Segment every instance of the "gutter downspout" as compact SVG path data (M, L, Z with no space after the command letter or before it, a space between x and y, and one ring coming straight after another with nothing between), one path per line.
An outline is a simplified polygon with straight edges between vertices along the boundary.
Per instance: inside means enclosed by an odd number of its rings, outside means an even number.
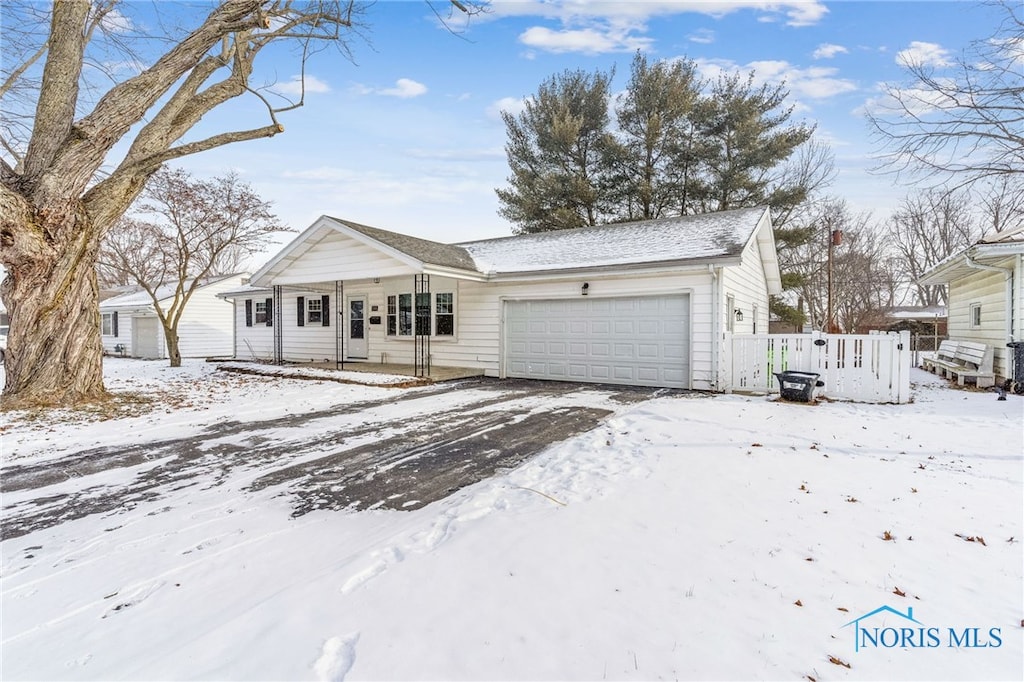
M725 341L720 330L721 298L719 273L713 264L708 264L708 270L712 280L712 338L716 343L711 356L712 364L711 372L712 376L711 388L716 391L720 390L720 380L719 371L720 357Z

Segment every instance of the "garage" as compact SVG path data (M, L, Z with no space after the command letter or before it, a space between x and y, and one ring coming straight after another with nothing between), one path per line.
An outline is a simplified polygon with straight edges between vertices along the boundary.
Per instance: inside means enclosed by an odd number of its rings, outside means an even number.
M658 296L532 300L507 300L504 304L505 336L505 372L508 377L667 387L690 388L689 351L689 295L683 294Z

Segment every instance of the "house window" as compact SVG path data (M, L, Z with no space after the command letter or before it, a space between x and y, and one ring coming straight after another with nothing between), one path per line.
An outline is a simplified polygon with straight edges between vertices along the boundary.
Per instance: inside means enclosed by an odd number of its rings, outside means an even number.
M297 318L296 322L297 326L302 327L307 324L326 326L330 326L330 319L329 296L325 295L318 297L308 297L300 296L296 298L297 306Z
M428 293L416 293L416 334L430 336L432 327L431 322L431 295Z
M980 328L982 323L981 318L981 303L975 303L970 305L970 328Z
M435 328L437 336L452 336L454 333L454 297L453 293L437 293L436 298Z
M735 318L734 312L735 308L735 300L734 296L730 294L726 298L725 314L726 322L726 332L734 332L735 326L734 322Z
M102 328L101 333L105 336L110 336L117 337L118 335L117 312L112 313L104 313L101 320Z
M398 326L398 331L399 335L404 336L412 335L413 324L412 311L412 294L400 294L398 297L399 304L398 309L399 313Z
M397 332L397 298L394 294L387 297L387 327L386 334L389 336L394 336Z
M386 335L391 336L411 336L415 333L426 335L443 336L454 336L454 293L445 292L433 295L433 307L431 293L420 293L416 294L406 293L387 296Z
M252 299L245 299L245 327L251 327L255 324L269 326L273 326L273 300L268 298L260 301L256 301ZM304 315L304 310L299 311Z
M321 299L311 297L306 300L307 312L307 322L311 324L320 324L322 321L322 308Z

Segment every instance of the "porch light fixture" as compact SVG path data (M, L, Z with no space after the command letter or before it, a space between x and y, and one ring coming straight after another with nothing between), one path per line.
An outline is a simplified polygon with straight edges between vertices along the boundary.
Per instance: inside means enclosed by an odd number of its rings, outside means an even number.
M373 283L376 284L380 284L380 278L378 277L374 277L373 279Z
M589 285L589 283L585 282L583 282L581 290L581 294L584 296L588 295Z
M734 311L735 320L740 323L743 319L743 313L741 309L737 308Z

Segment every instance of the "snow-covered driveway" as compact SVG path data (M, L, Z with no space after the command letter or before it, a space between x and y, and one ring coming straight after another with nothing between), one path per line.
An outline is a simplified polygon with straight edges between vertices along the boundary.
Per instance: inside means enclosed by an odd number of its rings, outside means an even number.
M417 509L505 469L511 469L553 444L594 428L611 410L600 405L610 399L622 404L673 392L648 389L605 389L562 383L473 379L410 390L392 389L387 395L255 421L218 420L187 436L150 440L142 436L132 443L99 446L4 468L0 486L4 499L0 539L9 539L88 515L103 514L113 526L128 523L135 514L165 513L192 500L193 487L220 488L219 495L236 495L268 490L287 499L296 517L317 509Z

